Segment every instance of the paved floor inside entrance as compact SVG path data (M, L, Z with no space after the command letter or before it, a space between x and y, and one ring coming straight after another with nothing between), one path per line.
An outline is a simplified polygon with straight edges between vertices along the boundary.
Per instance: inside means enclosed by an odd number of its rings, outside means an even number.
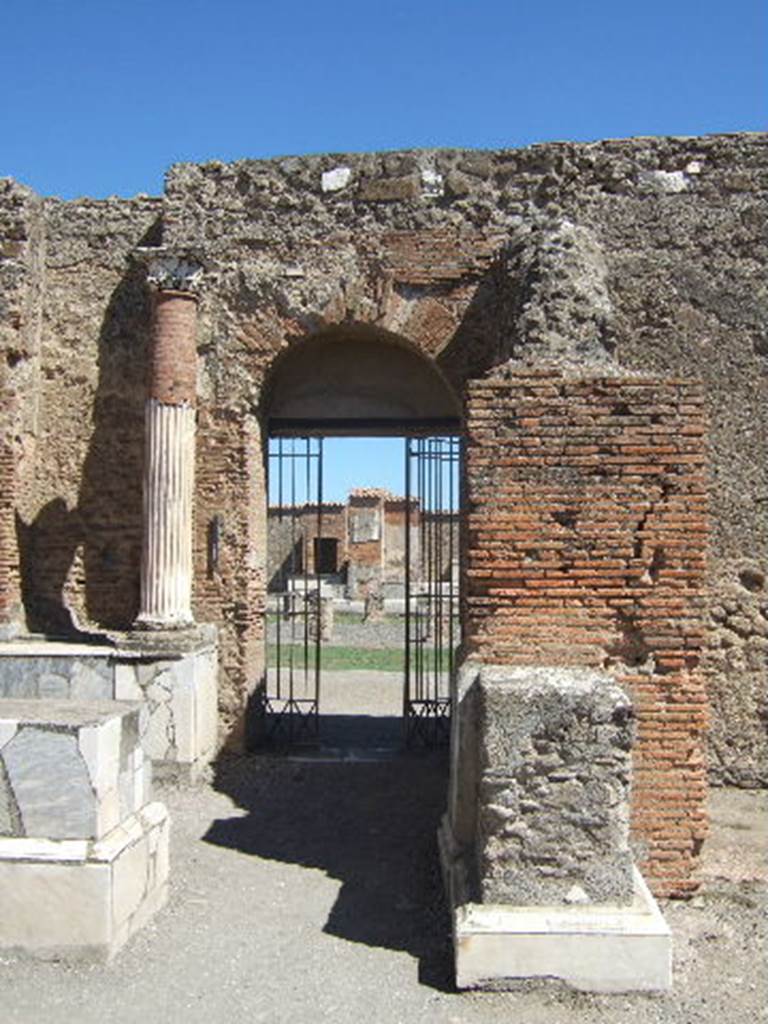
M593 997L554 989L508 993L458 993L453 990L448 920L439 878L435 833L445 799L447 760L443 752L412 752L379 759L286 759L258 756L229 759L218 765L212 785L157 790L172 813L172 883L170 903L107 967L21 962L5 954L0 960L0 1020L5 1024L31 1024L38 1021L125 1024L221 1024L242 1021L281 1024L289 1022L491 1024L518 1020L530 1024L591 1024L595 1022L749 1022L761 1019L768 993L763 963L766 938L766 886L768 882L767 793L721 790L712 794L713 832L704 850L702 893L692 901L663 906L675 937L675 988L666 996Z
M320 698L320 748L332 756L341 756L355 758L374 758L380 756L390 756L400 750L403 744L402 706L403 702L403 673L370 671L352 672L322 672Z

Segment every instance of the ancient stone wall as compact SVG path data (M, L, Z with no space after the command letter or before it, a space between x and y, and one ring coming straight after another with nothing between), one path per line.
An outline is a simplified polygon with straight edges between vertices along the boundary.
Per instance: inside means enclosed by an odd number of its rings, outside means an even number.
M18 508L28 623L34 628L63 628L72 619L127 626L137 605L142 425L149 305L142 274L126 257L137 244L164 244L197 254L206 268L198 334L198 471L195 615L222 623L224 719L233 722L258 671L259 620L264 586L260 427L264 386L277 357L315 332L359 326L397 339L432 360L461 396L465 384L507 364L552 359L581 368L617 365L661 378L700 378L711 425L713 554L709 570L712 645L703 664L713 704L712 777L752 785L768 780L764 680L768 637L767 542L768 340L766 336L766 135L544 145L517 151L430 151L179 165L169 171L165 199L42 201L11 182L2 198L3 358L16 372L9 385L33 427L15 432L17 465L31 467L30 449L39 455L34 470L16 470L23 483ZM209 580L206 531L215 515L224 523L221 567Z
M240 418L230 410L210 407L198 416L194 553L195 576L194 607L196 621L219 625L219 689L220 733L235 745L242 742L245 727L244 708L264 674L264 618L267 582L266 569L267 525L265 474L260 423L255 417ZM210 563L210 526L217 517L220 527L218 562L214 570Z
M6 493L2 524L4 575L4 609L1 620L12 633L23 624L19 542L15 515L18 504L23 502L34 487L36 463L41 355L43 268L45 249L42 200L24 187L4 178L0 183L0 434L5 449L3 475Z
M160 208L156 199L61 202L48 199L41 205L38 248L45 254L39 269L40 283L27 282L25 303L29 309L36 288L40 291L39 353L4 336L4 358L21 377L11 382L19 411L13 436L20 463L16 529L27 629L65 635L89 624L128 628L136 611L141 534L141 482L146 335L148 327L148 302L142 272L130 264L129 255L140 242L151 238Z

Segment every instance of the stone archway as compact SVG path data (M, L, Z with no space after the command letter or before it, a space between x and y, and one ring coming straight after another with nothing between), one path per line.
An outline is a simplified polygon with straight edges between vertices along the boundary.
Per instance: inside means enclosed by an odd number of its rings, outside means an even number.
M321 678L328 680L324 657L331 632L332 606L349 609L364 598L390 614L389 629L394 631L394 615L402 637L388 653L395 657L401 644L402 665L393 671L400 677L402 728L377 733L381 742L397 744L400 732L406 743L446 743L450 710L449 678L459 634L458 578L459 548L458 535L461 413L458 398L436 365L402 337L371 325L344 324L324 329L298 343L277 358L265 382L261 404L263 444L270 447L267 462L280 486L267 485L272 506L267 517L268 583L265 636L270 652L253 705L252 743L326 742L328 723L323 681L323 717L320 713ZM340 514L333 504L327 506L322 487L325 437L399 437L403 441L404 493L355 496ZM322 579L314 549L329 531L344 553L344 565L333 581ZM441 583L437 555L450 541L452 553L447 588ZM398 687L383 675L378 684ZM449 498L450 518L443 514Z

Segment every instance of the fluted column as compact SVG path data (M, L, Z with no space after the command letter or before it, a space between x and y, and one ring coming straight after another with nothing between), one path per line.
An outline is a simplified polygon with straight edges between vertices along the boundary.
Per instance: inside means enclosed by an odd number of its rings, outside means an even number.
M148 393L145 412L146 435L143 504L143 543L140 609L135 625L147 629L177 629L191 626L193 490L194 486L197 289L202 270L196 263L173 256L161 256L149 262L148 282L155 291Z

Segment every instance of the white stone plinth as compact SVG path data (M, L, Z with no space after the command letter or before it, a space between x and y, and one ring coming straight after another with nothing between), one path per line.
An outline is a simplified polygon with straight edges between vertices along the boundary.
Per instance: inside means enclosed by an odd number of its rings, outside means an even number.
M481 904L466 901L462 860L456 858L445 825L440 835L441 859L452 908L456 984L458 988L513 988L522 982L560 982L577 990L600 993L616 993L636 991L667 991L671 986L672 934L638 870L634 869L634 899L627 905L589 904L517 907L506 904Z
M138 735L148 769L150 760L158 775L186 781L202 775L216 752L218 724L217 695L218 662L215 629L199 626L193 636L174 629L170 634L137 632L126 636L114 646L95 646L22 638L0 645L0 719L12 713L10 700L4 704L1 698L26 698L24 715L31 715L39 698L46 698L45 708L37 708L44 721L52 712L48 699L71 702L87 701L86 716L93 714L95 700L131 701L141 705L138 714ZM2 794L3 784L0 777L0 836L9 830L3 828L5 816ZM100 828L103 833L115 824L106 817ZM4 742L0 725L0 759ZM57 741L47 740L47 746L53 748ZM123 814L136 809L122 807ZM104 724L107 732L116 726ZM139 771L138 754L134 766ZM108 794L105 806L113 799Z
M109 961L132 934L140 928L162 906L167 898L169 823L166 807L160 803L149 803L99 841L22 838L0 838L0 891L3 906L0 915L0 949L9 954L41 959Z

